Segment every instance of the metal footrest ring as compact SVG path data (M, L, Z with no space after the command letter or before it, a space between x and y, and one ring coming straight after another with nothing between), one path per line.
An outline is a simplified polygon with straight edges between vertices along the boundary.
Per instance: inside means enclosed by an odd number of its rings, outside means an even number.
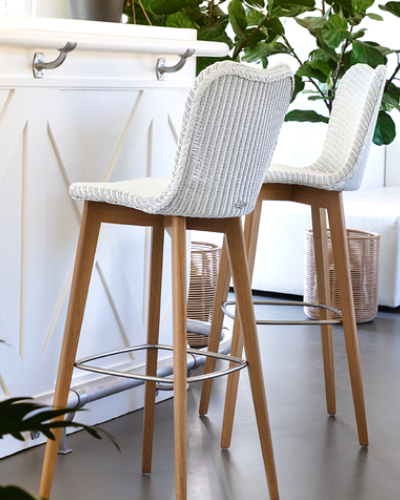
M174 378L156 377L128 372L124 372L86 365L86 363L100 359L120 354L150 349L155 349L173 351L173 347L168 345L150 344L145 344L112 351L80 359L75 362L75 367L87 371L108 375L154 382L161 383L174 384ZM193 356L206 356L228 361L237 365L226 369L201 375L188 377L187 378L188 383L221 377L242 369L247 366L247 361L243 359L227 355L194 349L187 349L187 354Z
M328 325L341 324L342 320L329 319L325 320L256 320L257 325ZM341 316L341 311L331 306L323 304L318 304L294 301L253 301L254 305L297 306L316 307L328 310ZM230 318L234 320L235 319L235 315L228 311L227 307L234 305L236 305L236 301L225 301L221 307L222 311Z

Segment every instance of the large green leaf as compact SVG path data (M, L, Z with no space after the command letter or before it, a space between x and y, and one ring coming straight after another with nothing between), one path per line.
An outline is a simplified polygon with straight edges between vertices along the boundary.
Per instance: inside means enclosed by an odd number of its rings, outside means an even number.
M268 19L262 24L270 31L272 31L278 35L284 35L285 31L285 30L280 20L275 18L271 18L273 19Z
M374 144L379 145L387 145L393 142L396 135L396 129L395 124L392 119L387 113L383 111L379 111L377 122L374 133L373 140Z
M166 24L167 27L183 28L187 28L196 29L196 26L194 22L190 16L186 13L182 11L178 11L168 16Z
M305 77L312 78L316 79L321 82L326 83L328 78L332 74L332 70L328 64L321 60L313 60L305 63L297 70L296 74L301 77Z
M247 8L246 11L247 26L251 27L252 26L257 26L260 22L266 18L265 14L257 10L251 8Z
M389 1L391 2L388 2L384 5L379 5L379 8L383 10L391 13L397 17L400 17L400 2L393 1Z
M12 485L10 486L0 486L0 500L38 500L37 497L33 496L29 493L21 488Z
M357 13L364 12L370 7L374 4L374 0L352 0L353 13Z
M325 43L331 48L337 48L349 35L347 21L338 15L335 14L329 17L322 30L322 37Z
M316 123L320 122L327 123L329 122L329 118L325 116L319 114L312 110L293 110L286 114L285 121L286 122L294 121L299 122L309 122Z
M357 41L353 41L352 44L353 49L351 53L351 64L363 63L367 64L373 68L375 68L381 64L387 65L387 57L374 47L364 42Z
M215 21L211 26L207 27L200 28L198 31L198 40L212 41L225 42L231 48L233 47L233 43L229 36L227 35L225 31L229 23L228 16L223 16Z
M240 37L245 38L245 31L247 27L247 23L246 14L245 10L240 0L232 0L228 6L228 13L230 22L233 29L236 35Z
M202 0L153 0L151 7L154 13L159 14L172 14L186 7L199 6L202 2Z

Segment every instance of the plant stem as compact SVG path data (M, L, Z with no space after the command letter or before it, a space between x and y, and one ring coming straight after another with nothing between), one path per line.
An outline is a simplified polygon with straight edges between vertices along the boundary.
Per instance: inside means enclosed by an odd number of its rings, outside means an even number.
M249 35L240 45L235 51L232 57L232 60L235 60L246 45L259 30L267 18L267 16L265 16L259 23L257 26Z
M303 62L301 60L298 56L286 37L282 35L283 40L284 40L286 45L291 52L293 57L296 59L300 66L303 66ZM324 98L324 102L328 109L329 110L330 110L329 103L330 102L325 100L325 96L321 89L320 89L318 85L311 77L307 77L309 82L316 88L320 95Z
M333 77L333 84L332 89L328 89L328 96L334 96L335 92L336 85L339 75L345 53L346 50L350 43L350 37L346 38L346 39L342 49L341 55L337 64ZM350 30L349 34L351 35L352 32L356 21L356 16L354 16L352 24ZM330 100L329 105L329 112L331 112L332 107L332 103Z
M132 1L132 5L133 21L136 26L136 16L135 5L135 1L134 0Z
M322 0L322 14L324 17L326 12L325 9L325 0Z
M386 91L389 85L394 79L397 73L399 72L400 68L400 62L399 62L396 67L393 73L386 83L384 90L385 91Z
M212 23L213 14L214 10L214 0L210 0L209 3L209 16L208 20L207 27L210 27Z
M142 0L138 0L138 1L143 12L150 26L152 26L152 24L150 18L149 18L145 8L144 7L141 1Z

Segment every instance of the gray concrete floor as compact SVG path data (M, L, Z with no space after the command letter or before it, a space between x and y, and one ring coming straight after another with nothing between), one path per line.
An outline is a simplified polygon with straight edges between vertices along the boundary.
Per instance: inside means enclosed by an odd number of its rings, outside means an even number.
M361 448L358 444L343 336L340 327L335 327L334 341L337 397L337 416L330 417L326 415L320 340L317 327L259 327L265 378L280 490L282 500L396 500L400 495L400 310L381 310L373 322L358 326L370 438L370 448ZM118 453L110 442L95 440L82 431L69 438L69 445L75 450L72 454L58 458L52 496L53 500L128 500L174 500L173 404L170 400L157 405L156 414L154 461L152 476L142 476L140 470L142 413L139 411L101 425L122 442L122 452ZM200 385L193 385L188 393L188 496L190 500L219 499L223 500L267 499L268 495L247 375L242 372L232 446L227 452L219 447L225 380L219 378L215 383L209 414L201 419L197 413ZM0 461L0 484L18 484L33 492L37 493L44 447L41 446ZM283 315L282 308L258 309L258 317ZM286 309L284 315L304 314L297 307L296 312Z

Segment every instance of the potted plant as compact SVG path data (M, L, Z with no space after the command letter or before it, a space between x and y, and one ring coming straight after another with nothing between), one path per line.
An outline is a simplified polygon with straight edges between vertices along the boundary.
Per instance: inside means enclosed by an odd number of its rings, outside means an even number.
M377 12L384 11L400 18L400 2L390 1L383 5L378 5L372 0L177 0L125 0L124 10L129 23L197 29L199 40L226 42L231 48L231 56L223 58L198 58L198 72L218 60L225 59L261 64L266 67L275 54L287 54L296 59L298 66L295 77L295 89L292 102L302 93L307 94L311 110L291 110L286 117L286 121L328 122L338 82L351 65L364 63L374 67L380 64L388 65L388 60L397 56L397 64L387 80L373 140L376 145L390 144L396 136L395 124L389 113L394 109L400 111L400 88L395 84L400 67L399 50L386 47L368 39L368 32L365 26L365 19L382 22L384 18ZM300 58L296 50L297 42L286 34L286 21L290 17L311 36L314 42L314 47L305 59ZM322 115L311 108L318 100L324 104L326 112Z

